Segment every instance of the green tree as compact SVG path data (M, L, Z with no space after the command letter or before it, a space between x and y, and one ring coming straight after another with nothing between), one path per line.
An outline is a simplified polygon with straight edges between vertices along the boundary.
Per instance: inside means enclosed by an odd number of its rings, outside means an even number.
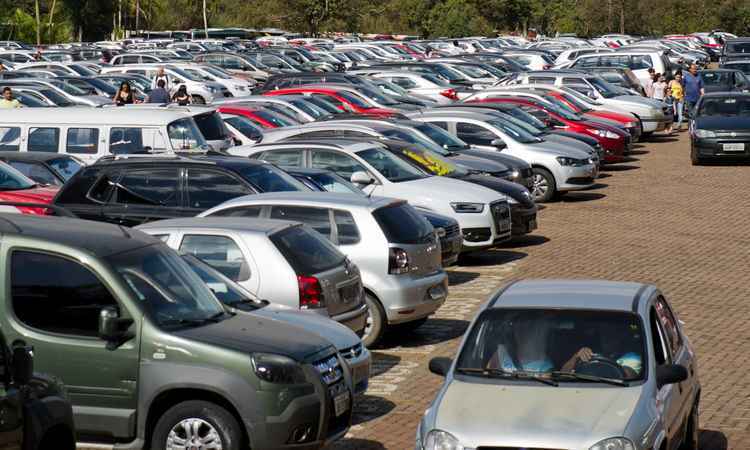
M490 34L493 30L487 22L478 12L474 6L466 0L445 0L434 7L429 15L429 27L430 35L437 37L460 37L465 36Z

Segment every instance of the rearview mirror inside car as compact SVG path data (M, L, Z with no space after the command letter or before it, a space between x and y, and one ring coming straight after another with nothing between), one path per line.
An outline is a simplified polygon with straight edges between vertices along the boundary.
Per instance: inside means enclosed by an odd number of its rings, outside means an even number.
M688 371L684 366L676 364L667 364L656 367L656 378L658 389L666 385L682 382L688 378Z
M429 369L432 373L443 377L447 375L449 371L452 364L452 359L445 357L435 357L429 361Z

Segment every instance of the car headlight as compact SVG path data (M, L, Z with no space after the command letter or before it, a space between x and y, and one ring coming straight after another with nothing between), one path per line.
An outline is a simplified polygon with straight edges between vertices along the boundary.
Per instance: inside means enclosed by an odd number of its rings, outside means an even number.
M439 430L432 430L427 435L423 443L423 450L463 450L463 446L460 445L454 436L447 432Z
M296 384L305 383L306 379L304 373L300 364L290 358L279 355L263 353L256 353L251 357L252 367L255 374L262 380L270 383L281 384Z
M566 166L582 166L587 164L589 160L582 160L574 158L566 157L556 157L556 159L561 165Z
M632 128L636 127L636 126L635 122L628 122L624 124L625 129L626 128Z
M601 137L611 139L618 139L621 137L620 136L610 131L597 129L587 129L589 132Z
M211 86L207 86L207 88L208 92L213 93L214 93L218 90L217 89Z
M484 209L484 204L482 203L457 202L453 202L449 204L456 213L481 213Z
M589 450L635 450L634 444L629 439L622 437L616 437L603 440L599 442L592 446Z
M695 137L700 138L715 138L716 136L715 132L709 130L697 129L694 132Z

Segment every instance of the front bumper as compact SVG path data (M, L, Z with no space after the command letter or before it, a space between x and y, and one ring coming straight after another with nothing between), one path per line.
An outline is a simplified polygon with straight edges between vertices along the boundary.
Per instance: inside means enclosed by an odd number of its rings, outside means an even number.
M662 115L650 118L641 118L641 121L644 133L650 133L655 132L662 131L668 128L670 124L672 124L674 120L674 115L670 112ZM665 105L666 108L671 108Z
M423 276L406 274L398 275L386 275L383 284L373 289L383 305L389 325L408 322L427 317L435 312L447 300L448 290L448 278L445 271L441 270L431 275Z
M591 164L581 166L561 166L558 173L559 177L556 179L558 191L570 191L581 190L589 188L594 184L595 180L598 176L598 171L595 165Z
M463 236L462 251L474 251L493 247L500 243L510 239L512 226L510 208L506 201L498 201L486 206L481 213L466 213L456 214L453 216L459 223Z
M370 351L364 345L360 343L348 349L341 350L339 353L348 366L349 366L354 395L362 394L367 390L369 383L369 378L371 371L371 364L372 360Z
M442 267L448 267L456 263L462 248L463 236L458 226L455 230L446 230L446 235L440 238L441 254Z
M702 139L693 137L691 140L691 152L699 158L703 160L711 159L724 160L746 160L750 159L750 141L747 137L743 138L704 138ZM743 145L745 149L739 150L728 150L725 144L731 144L735 147Z
M519 203L511 204L512 232L512 236L521 236L529 233L538 228L537 219L537 212L538 208L534 205L530 207L525 206Z

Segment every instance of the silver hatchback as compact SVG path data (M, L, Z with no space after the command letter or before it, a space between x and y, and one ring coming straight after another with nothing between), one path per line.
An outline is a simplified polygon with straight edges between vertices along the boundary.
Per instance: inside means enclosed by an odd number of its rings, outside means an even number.
M445 377L445 382L421 421L416 438L416 450L533 449L610 450L697 449L700 387L694 350L666 299L656 287L637 283L565 280L517 281L494 295L474 320L465 336L455 361L445 358L434 358L430 363L430 371Z

